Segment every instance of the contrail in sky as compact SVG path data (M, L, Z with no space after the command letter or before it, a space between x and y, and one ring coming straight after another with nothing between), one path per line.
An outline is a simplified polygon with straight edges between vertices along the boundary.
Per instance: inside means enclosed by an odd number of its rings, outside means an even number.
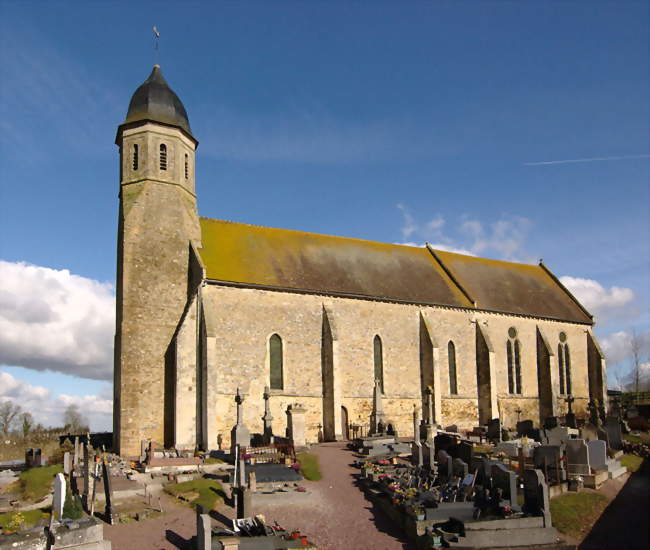
M642 154L638 155L627 155L621 156L601 157L589 158L575 159L559 160L535 162L524 163L525 166L553 165L556 164L581 163L587 162L610 161L633 159L650 158L650 154Z

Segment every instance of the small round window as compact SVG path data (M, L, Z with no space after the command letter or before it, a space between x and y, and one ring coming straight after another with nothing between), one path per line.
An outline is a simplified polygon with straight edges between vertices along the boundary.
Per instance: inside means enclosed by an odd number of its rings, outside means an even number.
M563 332L562 331L559 335L559 340L562 342L566 342L567 338L566 334Z
M512 327L510 329L509 327L508 333L509 337L513 339L516 338L517 334L516 328Z

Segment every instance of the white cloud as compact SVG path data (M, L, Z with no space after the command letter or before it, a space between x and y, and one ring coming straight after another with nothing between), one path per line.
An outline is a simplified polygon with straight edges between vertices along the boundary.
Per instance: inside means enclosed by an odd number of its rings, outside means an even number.
M47 388L30 384L14 377L8 373L0 371L0 401L9 400L21 407L23 411L30 412L38 423L48 426L63 426L63 413L70 404L76 404L79 408L81 414L89 420L91 429L95 431L110 431L112 427L112 399L103 398L104 390L98 395L75 396L63 394L55 395Z
M609 365L613 365L631 360L632 338L632 333L627 331L618 331L599 339L600 344ZM639 347L639 356L641 361L647 360L650 355L650 331L638 333L636 336Z
M403 220L401 231L404 239L409 239L409 243L413 243L413 237L430 242L432 247L436 249L474 256L485 255L511 261L530 261L523 252L525 242L533 223L528 219L520 216L504 217L487 225L478 220L470 219L466 217L462 218L455 231L459 237L454 238L442 230L447 225L444 217L438 214L428 222L419 223L403 203L396 205L402 214Z
M32 265L22 262L14 263L0 260L0 278L2 285L0 292L0 364L40 370L52 370L87 378L103 380L112 380L113 346L113 336L115 328L115 301L112 285L72 274L67 270L59 270Z
M568 276L564 276L559 279L574 295L586 309L592 313L598 321L605 323L613 319L629 316L633 312L635 295L632 289L623 287L613 286L608 289L604 287L597 281L590 279L579 278Z

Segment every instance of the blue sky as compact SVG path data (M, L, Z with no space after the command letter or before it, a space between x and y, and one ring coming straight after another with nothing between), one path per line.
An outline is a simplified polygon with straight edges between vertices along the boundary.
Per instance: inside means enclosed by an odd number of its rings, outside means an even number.
M107 427L108 413L91 413L95 395L100 410L109 410L107 344L112 338L109 283L114 284L119 152L114 144L116 127L123 121L131 94L159 60L167 80L184 102L197 140L197 185L200 215L389 242L429 243L491 257L528 262L543 260L597 314L597 331L610 358L612 384L626 372L625 348L632 328L650 344L649 103L647 2L23 2L0 1L0 256L12 274L10 323L29 310L36 321L45 299L29 285L54 280L63 297L47 307L65 317L66 291L94 306L72 327L62 321L38 339L17 328L10 353L0 353L15 399L44 386L53 398L77 398L97 426ZM153 24L161 31L159 54L153 52ZM56 329L75 336L64 350ZM74 332L92 323L92 336Z

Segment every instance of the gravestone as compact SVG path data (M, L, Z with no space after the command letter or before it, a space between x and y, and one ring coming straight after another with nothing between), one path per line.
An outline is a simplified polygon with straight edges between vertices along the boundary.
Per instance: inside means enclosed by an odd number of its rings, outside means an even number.
M248 477L248 487L251 492L251 493L255 493L257 490L256 472L249 472Z
M503 491L503 497L509 499L511 508L516 509L518 508L517 492L517 477L516 473L508 469L501 463L497 462L492 465L491 470L492 486L499 488Z
M272 445L274 438L273 434L272 423L273 417L270 410L270 390L268 386L266 386L263 394L265 410L264 415L262 418L263 422L263 441L265 445Z
M60 473L55 475L54 486L54 491L52 505L52 513L55 520L62 521L63 509L66 497L66 481L64 475Z
M102 471L103 481L105 496L105 518L108 524L112 525L114 520L113 499L112 483L110 475L105 460L102 463Z
M197 544L196 546L198 550L212 550L212 529L210 516L207 514L197 514Z
M453 459L445 450L441 450L437 453L439 469L440 474L449 479L453 476Z
M447 426L445 429L445 431L449 432L458 433L458 426L454 424L454 425Z
M545 430L550 430L559 426L559 421L557 416L550 416L546 418L544 422L544 426L543 426Z
M88 512L89 510L89 498L91 490L90 483L91 485L90 466L89 444L82 444L83 448L83 487L82 504L85 511Z
M473 459L473 445L466 441L462 441L457 447L457 457L467 464L471 464Z
M147 452L148 444L147 440L141 440L141 450L139 459L141 463L144 463L147 459Z
M535 516L543 516L544 520L544 527L551 527L550 509L548 487L544 480L544 476L540 470L535 469L533 470L529 469L524 471L524 500L523 513Z
M420 425L419 412L416 405L414 405L413 417L413 421L414 439L412 447L412 462L420 468L423 466L423 453L422 444L420 440L420 436L419 427Z
M28 448L25 453L25 465L27 469L32 468L33 466L34 455L34 451L32 448Z
M286 412L288 419L287 425L288 437L292 442L295 449L306 448L305 422L305 411L303 407L297 403L293 405L289 405Z
M589 459L591 467L597 470L603 470L607 469L607 446L605 441L600 440L588 441Z
M76 470L79 465L80 455L80 445L79 436L75 436L74 443L73 469L75 469Z
M524 420L517 423L517 433L519 437L528 436L529 432L534 429L534 424L532 420Z
M549 475L546 482L556 484L566 480L566 472L564 471L563 464L561 460L562 456L562 450L560 446L554 445L542 445L535 448L533 452L533 458L534 468L542 471L545 475Z
M459 458L454 458L452 462L453 475L462 479L468 474L469 468L468 464Z
M238 387L237 389L235 399L237 410L237 420L236 424L231 431L231 447L230 452L233 457L235 456L235 450L237 445L247 448L250 446L251 439L249 431L243 420L243 404L245 397L240 392Z
M568 473L574 475L591 475L589 452L589 448L584 439L576 439L575 440L571 440L566 443L566 452Z
M237 496L237 519L247 518L253 516L252 511L252 498L251 491L245 487L239 487L235 489Z
M598 432L597 427L593 423L587 422L580 430L580 438L586 441L598 440Z
M622 439L622 435L621 424L618 417L612 416L607 418L605 425L605 429L607 433L610 447L615 450L620 450L623 448Z
M65 475L70 475L72 470L72 458L70 452L66 451L63 458L64 472Z
M499 419L495 418L488 421L487 432L487 439L492 442L497 442L501 441L501 424Z

